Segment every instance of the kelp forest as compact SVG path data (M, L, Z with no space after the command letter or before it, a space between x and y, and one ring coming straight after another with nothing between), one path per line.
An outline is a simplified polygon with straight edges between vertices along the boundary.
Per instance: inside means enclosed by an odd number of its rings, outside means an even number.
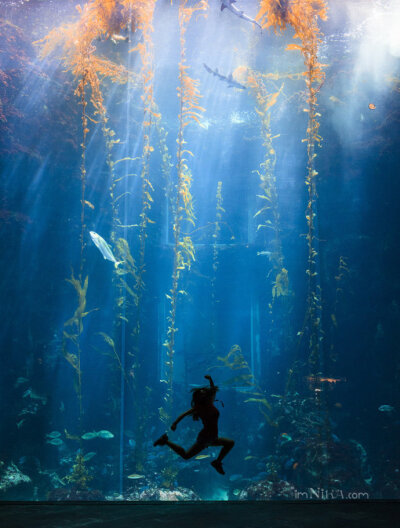
M5 0L0 7L0 204L2 331L0 490L1 500L227 500L400 498L399 404L400 359L398 353L400 309L397 188L400 72L399 1L264 0ZM188 459L166 442L189 449L202 427L195 414L173 428L181 414L194 407L197 392L215 386L219 436L235 440L220 472L219 445L210 441Z

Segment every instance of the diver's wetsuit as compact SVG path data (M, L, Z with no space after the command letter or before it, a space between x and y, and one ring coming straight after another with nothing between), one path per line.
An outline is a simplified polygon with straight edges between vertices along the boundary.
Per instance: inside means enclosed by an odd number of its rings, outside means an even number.
M197 412L202 422L204 427L198 434L196 443L204 444L204 447L208 447L210 445L218 438L218 419L220 414L217 408L212 404L200 408Z

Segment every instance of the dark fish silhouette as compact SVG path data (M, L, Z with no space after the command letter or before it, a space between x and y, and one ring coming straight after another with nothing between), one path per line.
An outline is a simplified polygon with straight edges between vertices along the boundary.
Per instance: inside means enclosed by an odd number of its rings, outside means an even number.
M232 4L236 3L236 0L222 0L221 7L221 11L222 11L226 8L236 15L237 16L243 19L256 25L262 30L262 28L260 24L255 20L246 15L244 12L240 10L235 6Z
M207 71L217 77L221 80L227 82L228 84L228 88L234 87L237 88L242 89L246 89L246 86L243 85L233 79L232 74L225 76L219 73L217 67L214 71L208 66L204 63L203 64L204 66Z

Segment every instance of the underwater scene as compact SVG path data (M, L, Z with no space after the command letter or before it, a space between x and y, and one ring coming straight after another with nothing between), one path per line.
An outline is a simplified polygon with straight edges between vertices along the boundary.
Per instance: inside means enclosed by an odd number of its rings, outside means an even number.
M0 235L1 241L0 500L145 500L400 499L400 209L397 202L400 195L400 0L0 0Z

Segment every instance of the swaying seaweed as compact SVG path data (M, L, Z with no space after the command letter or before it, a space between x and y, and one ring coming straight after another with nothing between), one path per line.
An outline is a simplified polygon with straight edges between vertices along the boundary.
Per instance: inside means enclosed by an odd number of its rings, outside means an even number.
M154 77L154 55L152 38L153 28L153 19L155 4L155 0L146 2L144 9L141 10L137 23L142 35L142 41L134 48L130 51L138 50L142 61L141 78L143 90L141 97L144 107L144 114L142 126L143 140L143 147L141 160L142 166L140 177L142 183L141 187L142 203L139 226L139 263L136 283L135 288L138 298L136 324L133 333L137 335L140 333L141 305L141 300L144 287L144 281L143 276L145 272L145 251L148 225L155 222L149 218L148 213L151 208L153 201L152 193L154 189L150 179L150 155L154 151L154 147L150 143L150 139L153 126L153 119L161 119L160 114L155 109L153 81Z
M274 232L269 257L272 267L268 275L272 275L272 289L271 293L272 299L269 305L271 315L272 313L274 302L278 297L289 295L289 284L288 273L284 265L284 259L280 234L280 221L275 171L276 159L276 152L272 141L280 135L272 136L271 125L271 114L270 110L276 103L284 85L282 84L279 90L269 94L263 81L258 73L249 71L247 78L247 83L254 92L258 107L257 112L261 119L264 154L264 160L261 164L260 170L254 171L259 175L262 194L257 195L263 202L262 207L255 213L254 218L258 217L263 222L257 225L257 232L261 229L270 229Z
M307 334L309 355L308 359L310 368L314 372L319 371L318 364L323 333L321 326L321 289L318 283L317 261L318 253L316 230L316 201L317 197L316 180L318 173L315 168L315 160L317 156L315 149L316 145L321 146L321 137L319 133L319 126L317 107L317 95L323 84L325 75L322 69L323 65L318 61L318 49L321 42L321 35L318 25L318 18L325 21L327 17L327 8L325 0L261 0L259 12L256 17L260 22L263 28L273 27L275 31L282 30L288 25L292 26L295 31L293 38L300 39L301 44L289 44L286 50L297 50L302 53L306 69L304 74L308 95L307 102L309 107L304 110L308 113L307 137L302 141L307 142L307 170L306 183L308 191L308 201L306 211L306 218L308 229L306 236L308 247L308 265L306 271L308 278L308 290L306 315L301 337Z
M173 228L174 238L174 257L172 277L172 286L167 298L170 302L169 314L167 320L168 325L167 338L164 345L167 349L168 387L165 399L166 403L163 412L163 419L171 418L173 403L172 385L175 345L177 300L179 291L179 281L182 270L190 269L192 263L195 259L193 243L189 235L181 237L182 223L184 222L195 225L195 217L193 207L192 196L190 191L192 179L186 155L194 156L191 152L185 148L184 130L192 120L198 122L204 109L198 103L200 96L198 86L199 82L188 75L187 71L189 67L186 62L185 47L186 43L185 36L188 25L194 13L204 14L209 4L206 0L201 0L189 8L187 0L181 0L179 7L180 44L181 50L179 68L179 85L177 89L178 97L180 101L179 128L177 140L177 173L176 196L173 210L174 218ZM164 472L164 486L171 486L173 479ZM167 466L166 471L170 473L171 468Z
M274 427L277 427L277 423L272 419L271 415L272 407L266 398L254 376L250 367L244 357L241 349L239 345L233 345L228 353L225 357L218 356L217 359L224 364L220 365L216 365L210 368L227 368L234 371L237 370L243 371L224 382L224 385L237 388L238 391L244 390L245 394L253 396L253 397L248 398L243 402L257 403L258 409L264 417L268 424Z
M71 331L64 330L63 335L62 352L65 358L73 368L76 376L75 381L75 387L78 397L80 413L79 411L79 418L81 423L83 414L82 399L82 382L81 359L81 354L80 337L83 331L83 320L88 314L95 310L86 311L86 297L88 286L88 275L83 281L74 277L73 271L71 271L71 278L66 280L72 284L76 292L78 300L78 304L73 316L64 323L65 328L71 327ZM75 347L76 353L70 352L67 346L68 340Z

